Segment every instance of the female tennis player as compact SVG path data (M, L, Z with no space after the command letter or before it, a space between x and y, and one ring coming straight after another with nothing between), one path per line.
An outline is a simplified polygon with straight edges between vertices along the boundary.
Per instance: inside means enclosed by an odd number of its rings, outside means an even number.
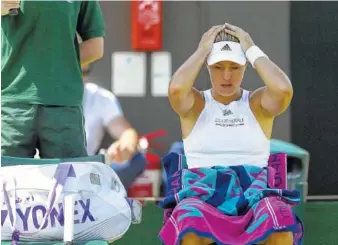
M214 26L203 35L197 49L173 75L169 88L169 98L172 108L180 117L184 149L189 169L200 168L211 168L215 166L252 166L264 169L268 166L268 161L270 153L270 140L273 127L274 118L284 112L290 104L293 94L293 88L289 78L253 41L248 33L236 26L227 23L223 25ZM293 245L294 235L287 227L279 230L271 227L266 227L268 236L262 237L260 241L255 240L255 244L276 245ZM186 245L190 244L199 245L216 243L224 244L215 238L217 234L205 236L197 233L192 227L191 232L186 232L180 244ZM253 91L243 90L242 83L248 63L250 63L262 80L262 87ZM194 87L195 80L204 64L206 65L210 76L210 89L201 92ZM175 226L177 234L181 234L180 226ZM223 233L228 232L225 226Z

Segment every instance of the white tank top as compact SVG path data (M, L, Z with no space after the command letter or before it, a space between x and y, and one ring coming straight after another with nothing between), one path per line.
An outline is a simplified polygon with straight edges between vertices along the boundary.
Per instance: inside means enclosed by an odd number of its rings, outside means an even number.
M227 105L222 104L214 100L210 90L204 91L205 102L205 106L198 119L194 127L188 137L183 140L185 153L187 160L188 168L200 167L223 166L250 165L261 167L267 166L270 153L270 141L265 135L263 131L250 108L249 101L249 91L243 90L241 99L234 101Z

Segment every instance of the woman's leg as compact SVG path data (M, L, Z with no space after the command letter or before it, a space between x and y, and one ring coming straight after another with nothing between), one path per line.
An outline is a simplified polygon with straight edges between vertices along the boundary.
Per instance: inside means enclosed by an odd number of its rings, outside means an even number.
M271 234L266 241L265 245L292 245L293 243L293 236L292 232L278 232Z
M181 242L181 245L209 245L213 243L213 241L212 240L208 238L202 237L197 236L195 233L190 232L185 235Z

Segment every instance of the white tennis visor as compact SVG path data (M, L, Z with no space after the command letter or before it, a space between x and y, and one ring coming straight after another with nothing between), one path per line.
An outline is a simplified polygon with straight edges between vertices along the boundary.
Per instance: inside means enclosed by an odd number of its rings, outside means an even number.
M207 59L207 63L208 65L212 65L218 62L223 61L231 61L240 65L245 65L246 63L246 56L242 49L240 44L236 42L227 41L224 41L220 42L214 43L211 51Z

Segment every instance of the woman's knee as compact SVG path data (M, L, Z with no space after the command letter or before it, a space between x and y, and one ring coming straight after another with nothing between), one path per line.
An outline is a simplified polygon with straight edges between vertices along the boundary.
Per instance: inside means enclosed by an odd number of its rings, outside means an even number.
M276 232L272 234L271 234L268 239L266 245L292 245L293 243L293 236L292 232Z
M201 238L198 237L195 233L191 232L190 232L186 234L185 235L181 241L180 245L192 245L196 244L197 245L201 245Z
M181 242L181 245L208 245L212 243L214 242L212 240L208 238L202 237L197 236L195 233L191 232L188 232L183 238Z

